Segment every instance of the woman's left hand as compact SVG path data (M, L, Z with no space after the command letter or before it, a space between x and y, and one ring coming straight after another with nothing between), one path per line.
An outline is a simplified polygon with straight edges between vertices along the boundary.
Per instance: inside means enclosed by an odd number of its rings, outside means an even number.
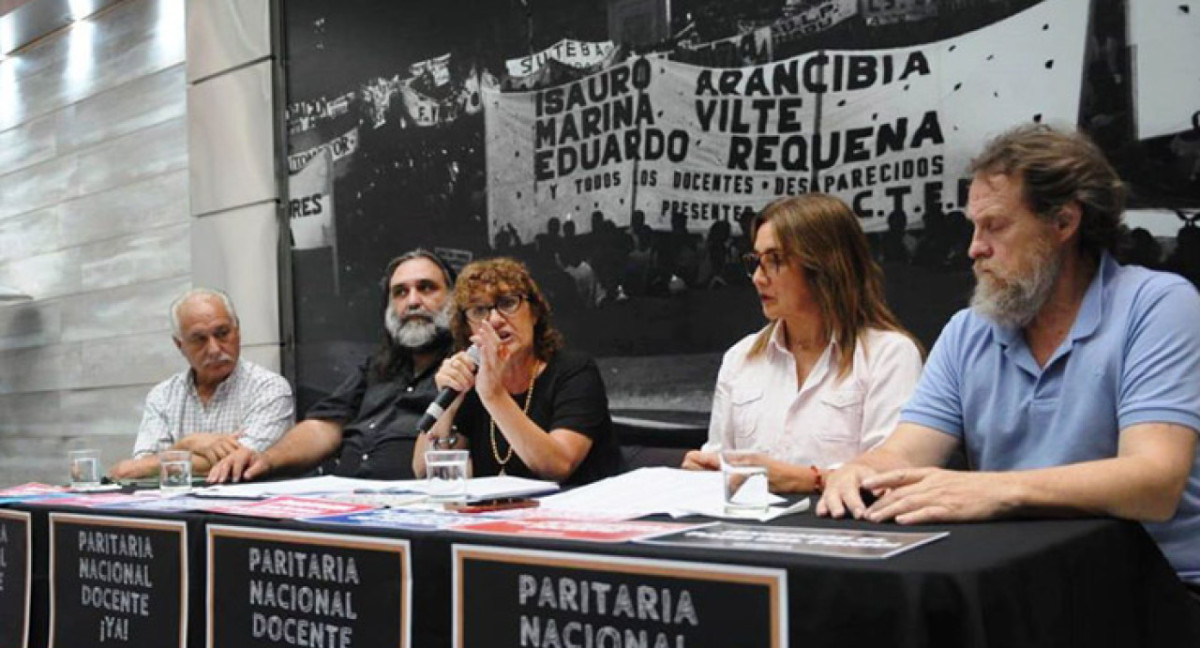
M686 453L682 463L681 468L687 470L706 470L713 471L720 470L720 463L718 454L715 452L708 452L701 450L691 450Z
M794 464L774 459L767 459L769 488L772 493L808 493L813 492L816 485L816 476L811 466Z
M503 382L503 377L510 355L509 350L504 346L495 330L489 322L484 320L475 328L475 334L470 337L470 341L479 347L480 352L479 367L475 378L476 382L475 387L480 398L485 404L493 399L506 394Z

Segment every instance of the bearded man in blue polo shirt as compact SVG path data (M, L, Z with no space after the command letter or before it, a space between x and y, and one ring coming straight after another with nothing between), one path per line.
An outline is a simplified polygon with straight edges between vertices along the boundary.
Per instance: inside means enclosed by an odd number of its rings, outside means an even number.
M1084 136L1032 125L1003 133L973 163L968 212L975 229L969 250L977 281L970 308L956 314L946 326L930 355L918 387L889 440L830 474L817 513L907 524L991 519L1043 512L1069 512L1114 516L1143 522L1181 578L1193 586L1200 584L1200 462L1196 441L1200 430L1200 294L1181 277L1116 263L1111 254L1117 242L1124 199L1123 185L1098 148ZM961 447L973 471L938 469ZM860 488L880 495L870 506L864 504Z

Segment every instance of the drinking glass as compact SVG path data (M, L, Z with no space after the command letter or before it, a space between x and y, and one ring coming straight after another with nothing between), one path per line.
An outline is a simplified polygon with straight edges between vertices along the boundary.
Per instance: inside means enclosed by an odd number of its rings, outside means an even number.
M772 499L769 489L767 454L759 450L743 449L720 450L720 461L724 487L724 501L726 512L731 515L756 515L766 512Z
M176 495L186 493L191 490L192 474L191 452L184 450L169 450L158 453L160 465L160 492L164 495Z
M467 467L469 452L465 450L430 450L425 453L428 493L433 501L462 501L466 499L467 491Z
M96 487L100 485L101 477L101 467L98 449L81 449L68 451L68 457L71 487L76 489Z

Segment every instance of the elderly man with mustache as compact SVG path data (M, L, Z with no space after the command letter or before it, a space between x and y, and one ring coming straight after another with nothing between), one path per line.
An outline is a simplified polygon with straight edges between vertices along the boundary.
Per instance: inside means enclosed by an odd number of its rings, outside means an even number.
M365 361L329 397L313 406L305 418L269 449L240 448L222 460L209 474L209 482L240 481L301 474L336 454L337 463L332 472L340 476L375 479L412 479L412 455L417 436L417 421L438 393L433 377L451 347L450 320L452 305L449 295L455 279L452 271L441 259L432 253L418 248L391 261L382 281L389 299L383 316L384 339L379 351Z
M170 314L174 342L191 367L155 386L148 395L132 458L119 463L110 470L110 477L121 479L156 475L159 469L157 452L169 449L192 451L193 470L203 473L223 458L242 448L262 450L274 443L293 422L294 405L291 387L284 378L240 357L240 331L236 312L228 296L217 290L198 288L186 292L171 303Z
M817 513L911 524L1043 515L1108 515L1142 522L1184 582L1200 591L1200 363L1200 295L1183 277L1117 264L1112 255L1120 232L1124 193L1123 185L1098 148L1083 135L1030 125L1001 135L973 162L968 211L975 232L968 252L974 261L977 285L970 309L958 313L943 330L894 434L883 444L849 462L830 475ZM973 471L954 471L937 468L962 447ZM879 498L868 505L861 494L868 491Z

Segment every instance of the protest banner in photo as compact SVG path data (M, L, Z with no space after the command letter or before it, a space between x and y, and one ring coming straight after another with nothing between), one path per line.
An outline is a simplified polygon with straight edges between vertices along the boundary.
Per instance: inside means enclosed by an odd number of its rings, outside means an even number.
M796 39L806 35L827 30L855 15L858 10L858 0L823 0L777 21L770 27L774 42L782 43Z
M574 67L585 68L604 60L616 46L612 41L594 42L587 42L564 38L546 49L523 57L511 58L506 61L506 68L509 75L516 77L526 76L535 73L551 59Z
M326 150L330 152L333 162L338 162L351 156L358 150L359 130L356 126L344 134L316 147L297 153L288 156L289 173L297 173L302 169L314 158Z
M444 107L442 103L425 95L413 87L409 81L402 81L399 86L399 90L403 103L406 115L410 122L420 127L429 127L436 126L444 120L443 111Z
M1133 75L1138 138L1143 139L1187 131L1195 133L1195 138L1200 140L1200 77L1197 73L1197 63L1200 59L1200 6L1193 5L1188 12L1186 3L1152 2L1130 2L1129 7L1129 37L1135 52Z
M965 207L963 178L969 158L991 136L1014 125L1033 121L1074 124L1079 108L1088 6L1071 0L1050 0L981 30L939 42L891 50L818 51L762 65L733 68L699 67L663 58L635 58L588 77L528 93L485 92L490 234L511 226L527 241L552 217L586 222L594 210L620 225L628 224L632 211L641 209L652 227L668 228L674 218L686 218L689 230L704 232L717 220L739 222L777 197L819 190L840 196L854 207L867 231L883 231L888 213L902 209L914 223L931 207L947 211Z
M409 76L414 78L422 76L424 74L428 74L435 86L440 86L444 85L450 81L450 72L449 67L451 55L448 53L440 56L410 64L409 69Z
M912 22L927 19L937 15L938 7L937 0L861 0L860 11L867 25L874 26L904 22Z
M292 248L297 249L311 249L332 246L334 241L332 154L326 149L312 159L305 167L289 178L289 221L292 234Z
M713 67L731 67L764 63L772 60L774 39L770 26L750 30L735 36L699 44L682 43L671 55L672 59L698 65Z

